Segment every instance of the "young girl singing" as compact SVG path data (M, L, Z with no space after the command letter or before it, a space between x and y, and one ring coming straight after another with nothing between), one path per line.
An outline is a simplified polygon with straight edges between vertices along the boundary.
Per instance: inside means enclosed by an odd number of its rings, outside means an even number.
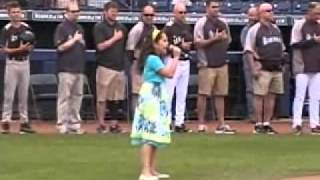
M166 146L171 142L170 133L170 125L171 121L169 117L169 110L167 107L167 98L166 89L164 84L165 78L169 78L173 76L176 69L181 51L178 47L172 46L168 47L168 40L166 34L158 30L153 30L145 40L138 64L139 71L143 74L143 84L140 90L138 103L135 112L131 136L131 143L134 145L141 145L141 156L142 168L139 180L157 180L161 178L169 178L169 175L160 173L156 170L155 163L157 149ZM173 58L170 58L165 65L163 59L169 53L168 50L172 52Z

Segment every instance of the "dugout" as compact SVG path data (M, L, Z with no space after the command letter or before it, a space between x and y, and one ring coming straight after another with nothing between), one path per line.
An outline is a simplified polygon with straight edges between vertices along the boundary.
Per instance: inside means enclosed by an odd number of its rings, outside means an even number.
M28 11L26 14L26 20L32 27L37 38L36 48L32 54L31 59L31 74L44 73L56 73L56 54L53 45L53 34L56 26L61 20L61 12L39 11ZM230 66L229 73L229 95L226 100L226 119L243 119L246 115L246 108L245 87L242 66L242 62L240 40L239 34L245 22L244 16L227 16L229 22L233 40L230 46L228 56ZM93 93L95 93L95 69L96 65L95 61L93 39L92 33L94 22L99 21L100 12L85 12L86 14L81 18L80 22L83 26L85 30L85 38L88 48L86 55L87 62L86 71ZM276 117L289 117L291 108L293 84L290 74L290 67L285 79L285 94L278 98L276 112ZM287 46L290 36L292 20L289 16L279 16L277 22L280 26ZM195 104L196 85L191 85L189 89L189 97L187 107L188 119L196 119ZM129 30L137 19L139 13L120 13L120 21L126 25ZM0 104L2 108L3 92L4 56L0 55ZM170 16L170 13L161 13L156 21L157 26L161 29ZM44 116L47 119L55 119L55 104L47 105L44 103L52 112ZM194 14L189 17L189 23L193 24L202 14ZM197 74L196 62L196 58L194 58L191 65L191 74ZM122 102L123 111L127 111L126 101ZM0 27L3 27L7 22L5 19L0 22ZM208 111L207 119L211 119L213 112ZM29 107L31 115L33 111L32 104ZM125 114L121 116L125 119ZM87 119L93 119L89 117Z

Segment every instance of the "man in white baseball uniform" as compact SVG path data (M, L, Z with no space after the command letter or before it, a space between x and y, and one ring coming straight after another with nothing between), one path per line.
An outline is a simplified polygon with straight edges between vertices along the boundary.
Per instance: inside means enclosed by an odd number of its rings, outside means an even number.
M320 59L319 55L320 47L320 24L317 22L320 18L320 3L310 3L308 10L304 18L296 22L295 23L292 30L291 43L293 50L293 69L295 74L296 88L294 101L293 106L293 122L292 126L297 134L301 134L302 130L302 111L305 99L306 91L308 88L309 102L309 113L311 133L314 134L320 134L319 115L320 85Z
M169 101L169 108L171 111L172 101L175 92L176 96L175 119L175 132L191 132L186 127L184 123L185 117L184 117L186 105L186 98L188 89L188 85L190 70L190 52L193 42L193 37L192 33L191 28L185 21L186 13L186 5L179 3L174 6L173 13L174 19L166 24L164 31L167 34L169 42L174 45L179 47L184 51L180 57L177 69L172 79L166 79L166 83L170 100Z

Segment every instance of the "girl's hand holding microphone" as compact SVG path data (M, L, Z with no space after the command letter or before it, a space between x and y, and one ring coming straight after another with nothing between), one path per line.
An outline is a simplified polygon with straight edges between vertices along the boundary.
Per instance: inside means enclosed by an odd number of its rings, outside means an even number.
M178 47L173 45L169 45L168 50L169 48L169 53L172 53L173 57L173 59L178 60L179 60L181 53L181 49Z

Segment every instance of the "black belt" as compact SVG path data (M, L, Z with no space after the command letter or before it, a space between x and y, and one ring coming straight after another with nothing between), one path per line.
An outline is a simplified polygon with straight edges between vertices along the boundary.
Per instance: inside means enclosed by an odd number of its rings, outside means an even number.
M262 68L260 69L267 71L273 72L277 72L282 71L282 66L280 65L276 65L278 66L262 66Z
M27 58L7 58L7 60L12 61L26 61L29 59Z
M274 63L260 61L260 62L262 66L262 67L261 69L266 71L270 71L270 72L274 71L278 72L276 71L282 71L282 69L283 65L279 63L276 63L272 64Z

